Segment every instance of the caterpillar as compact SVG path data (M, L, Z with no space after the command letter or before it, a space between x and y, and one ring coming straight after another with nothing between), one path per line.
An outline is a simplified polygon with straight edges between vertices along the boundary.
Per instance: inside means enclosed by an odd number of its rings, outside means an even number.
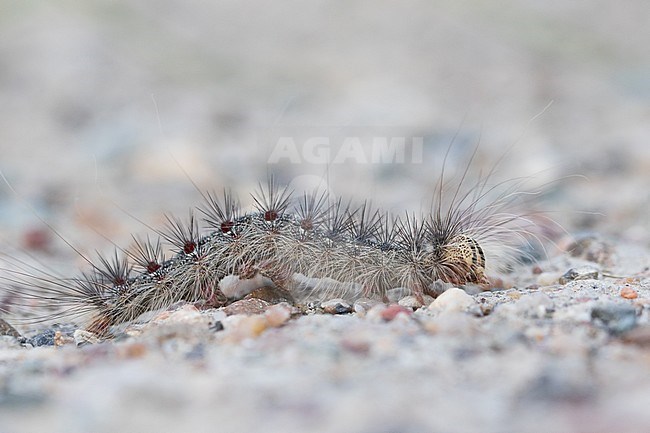
M112 256L92 261L84 257L90 268L74 278L58 278L42 269L4 269L0 291L4 298L0 311L7 313L21 306L59 307L50 317L85 317L86 329L102 337L109 337L111 327L133 321L144 313L168 307L180 301L199 303L206 307L220 308L264 285L274 287L296 303L333 298L373 298L386 302L389 291L396 288L424 303L424 297L438 295L438 281L455 285L489 285L487 270L508 267L515 261L522 245L537 237L530 214L514 211L516 201L526 194L522 187L525 178L493 183L493 171L466 186L471 160L456 185L444 179L444 165L428 212L395 214L375 208L367 200L356 206L340 197L332 197L326 189L297 193L282 185L272 176L252 194L253 208L246 210L232 191L225 189L222 193L202 192L203 203L190 211L187 221L168 215L166 227L155 231L157 236L133 237L132 247L117 250ZM165 243L173 248L169 256L164 251Z

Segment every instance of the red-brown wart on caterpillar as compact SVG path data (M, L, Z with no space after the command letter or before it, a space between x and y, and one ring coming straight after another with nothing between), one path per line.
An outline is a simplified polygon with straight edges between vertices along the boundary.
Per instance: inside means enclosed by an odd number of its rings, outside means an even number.
M56 312L42 314L38 319L70 319L80 316L86 320L86 329L101 336L109 336L111 327L135 320L144 313L168 307L180 301L218 308L244 296L262 285L271 285L299 303L343 297L348 299L366 297L387 301L390 290L400 288L424 304L424 296L438 296L436 281L458 285L490 285L485 270L507 267L515 261L518 247L537 236L529 214L517 211L517 201L530 195L522 188L526 178L493 183L494 169L467 186L474 151L459 180L452 182L445 179L443 167L429 212L394 215L374 208L367 202L355 205L320 190L300 194L280 185L272 175L252 196L253 209L244 210L233 192L203 193L204 203L191 212L186 221L168 215L166 227L156 231L156 236L134 237L132 246L124 250L117 248L114 255L93 261L78 253L90 266L75 278L63 278L44 269L31 267L5 268L0 290L4 301L0 305L5 313L16 316L26 309ZM167 257L163 252L163 243L171 245L174 252Z

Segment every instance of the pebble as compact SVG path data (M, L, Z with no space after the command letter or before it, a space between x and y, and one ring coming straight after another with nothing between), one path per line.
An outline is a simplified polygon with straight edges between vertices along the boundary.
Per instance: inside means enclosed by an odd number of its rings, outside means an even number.
M537 275L536 282L539 286L549 286L557 283L560 277L561 277L559 273L555 272L541 272L543 273Z
M333 299L321 303L321 307L323 311L329 314L347 314L353 312L353 308L349 303L342 299Z
M227 306L222 309L228 316L237 315L255 315L263 313L271 304L268 302L261 299L250 298L237 301Z
M508 290L506 293L506 295L510 298L514 300L517 300L521 298L522 294L520 291L514 290Z
M54 337L54 345L58 347L62 346L66 344L73 343L75 342L73 336L65 334L60 331L56 331Z
M444 312L465 312L469 310L478 309L478 305L474 298L461 289L457 288L450 288L444 292L429 305L429 309L433 311Z
M28 339L27 340L27 344L28 343L35 347L46 346L50 346L54 345L54 338L55 332L49 330L38 334Z
M366 315L366 319L372 322L384 322L391 321L397 318L398 316L407 318L413 314L413 310L410 308L404 307L397 304L386 305L382 303L374 306L368 311Z
M201 317L201 313L197 307L192 304L184 304L178 308L171 310L167 310L162 312L152 319L151 323L166 322L182 322L193 321L200 317Z
M633 329L637 323L636 311L633 306L610 303L592 308L591 315L592 321L598 321L602 323L611 334L617 335Z
M635 299L638 297L638 293L633 289L630 287L623 287L620 292L620 296L626 299Z
M416 309L417 309L423 306L423 303L414 296L410 295L402 298L398 301L398 305L409 308Z
M262 315L232 315L223 321L224 327L223 333L220 333L226 341L235 343L250 338L255 338L262 334L269 326L267 318Z
M26 340L26 343L30 344L35 347L46 346L55 346L57 338L60 342L63 337L61 335L69 336L73 336L74 331L72 325L54 325L49 329L47 329Z
M400 314L405 316L409 316L413 314L413 310L410 308L404 307L397 304L392 304L380 311L380 317L385 321L391 321L397 318Z
M287 322L290 318L292 314L292 308L287 304L278 304L268 307L264 313L267 323L270 327L278 327L282 325Z
M101 341L99 337L94 333L84 330L78 329L74 331L73 337L74 341L78 347L83 346L87 344L95 344Z
M360 298L354 302L353 308L356 313L361 315L365 315L370 309L377 305L384 305L379 301L374 299L364 298Z
M283 302L290 304L295 304L295 300L289 291L273 286L266 286L255 289L243 299L254 298L263 300L272 304L277 304Z
M227 341L235 343L248 338L255 338L262 334L266 329L278 327L282 326L291 318L292 314L297 313L298 310L286 303L282 303L267 307L263 314L230 314L223 320L219 322L223 328L223 332L218 333Z
M563 285L571 281L593 279L598 279L599 274L599 270L597 268L590 266L581 266L583 267L571 268L564 274L559 278L559 283Z

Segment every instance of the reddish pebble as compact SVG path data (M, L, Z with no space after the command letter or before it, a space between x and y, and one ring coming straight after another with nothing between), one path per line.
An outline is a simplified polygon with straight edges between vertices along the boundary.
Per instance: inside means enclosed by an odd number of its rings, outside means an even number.
M543 271L541 267L539 266L535 266L532 268L532 272L534 275L538 275L542 273Z
M381 318L386 321L390 321L394 319L399 313L403 313L407 315L412 315L414 311L410 308L404 307L397 304L394 304L389 306L381 312Z
M621 289L620 296L626 299L635 299L638 297L638 293L633 289L629 287L625 287Z

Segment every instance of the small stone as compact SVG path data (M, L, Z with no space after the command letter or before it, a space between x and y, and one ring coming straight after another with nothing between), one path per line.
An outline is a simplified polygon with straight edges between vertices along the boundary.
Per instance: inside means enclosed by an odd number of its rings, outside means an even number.
M352 312L353 310L352 306L343 299L334 299L321 303L321 307L323 311L329 314L347 314Z
M620 296L626 299L635 299L638 297L638 293L633 289L630 287L623 287L620 292Z
M224 329L223 334L225 339L232 342L237 342L249 338L255 338L257 337L268 328L268 323L266 318L262 315L231 315L224 322Z
M629 305L609 304L594 307L591 312L591 319L602 323L611 334L617 335L634 329L637 323L636 311L634 307Z
M474 298L461 289L457 288L450 288L443 293L429 305L429 310L444 312L465 312L473 308L477 308L478 305Z
M560 278L560 274L556 272L543 272L537 275L536 281L537 285L544 287L545 286L549 286L557 283L559 278Z
M159 314L152 319L150 323L167 322L182 322L193 321L202 316L198 308L192 304L184 304L173 309L164 311Z
M286 304L278 304L268 307L264 313L268 326L273 327L278 327L282 325L288 321L292 315L292 311L289 305L285 303Z
M516 300L520 299L522 295L521 292L520 292L516 290L511 290L505 293L510 298L514 300Z
M74 342L74 338L72 336L65 334L60 331L56 331L54 337L54 345L58 347L69 343L73 343Z
M377 305L384 305L380 301L372 299L366 298L360 298L354 302L353 309L358 314L364 314L371 310L371 309Z
M272 304L278 304L284 302L292 305L295 304L294 298L289 291L273 286L265 286L254 290L250 293L244 297L244 299L253 298L259 299L263 300Z
M387 307L381 311L380 316L384 321L390 321L394 320L397 316L401 314L408 316L413 315L413 310L410 308L404 307L397 304L392 304Z
M559 283L563 285L571 281L582 280L594 279L598 279L599 274L599 270L593 267L589 266L581 266L583 267L573 268L569 269L568 271L559 278Z
M263 313L271 304L268 302L260 299L252 298L237 301L223 308L223 310L228 316L235 315L254 315Z
M73 338L77 346L82 346L88 344L95 344L101 341L99 337L94 333L87 331L78 329L74 331Z
M46 346L54 346L54 339L57 331L50 329L47 330L42 332L28 339L27 340L27 344L28 343L35 347Z
M423 303L414 296L413 295L409 295L404 297L399 300L398 305L409 308L416 309L417 309L423 306Z

